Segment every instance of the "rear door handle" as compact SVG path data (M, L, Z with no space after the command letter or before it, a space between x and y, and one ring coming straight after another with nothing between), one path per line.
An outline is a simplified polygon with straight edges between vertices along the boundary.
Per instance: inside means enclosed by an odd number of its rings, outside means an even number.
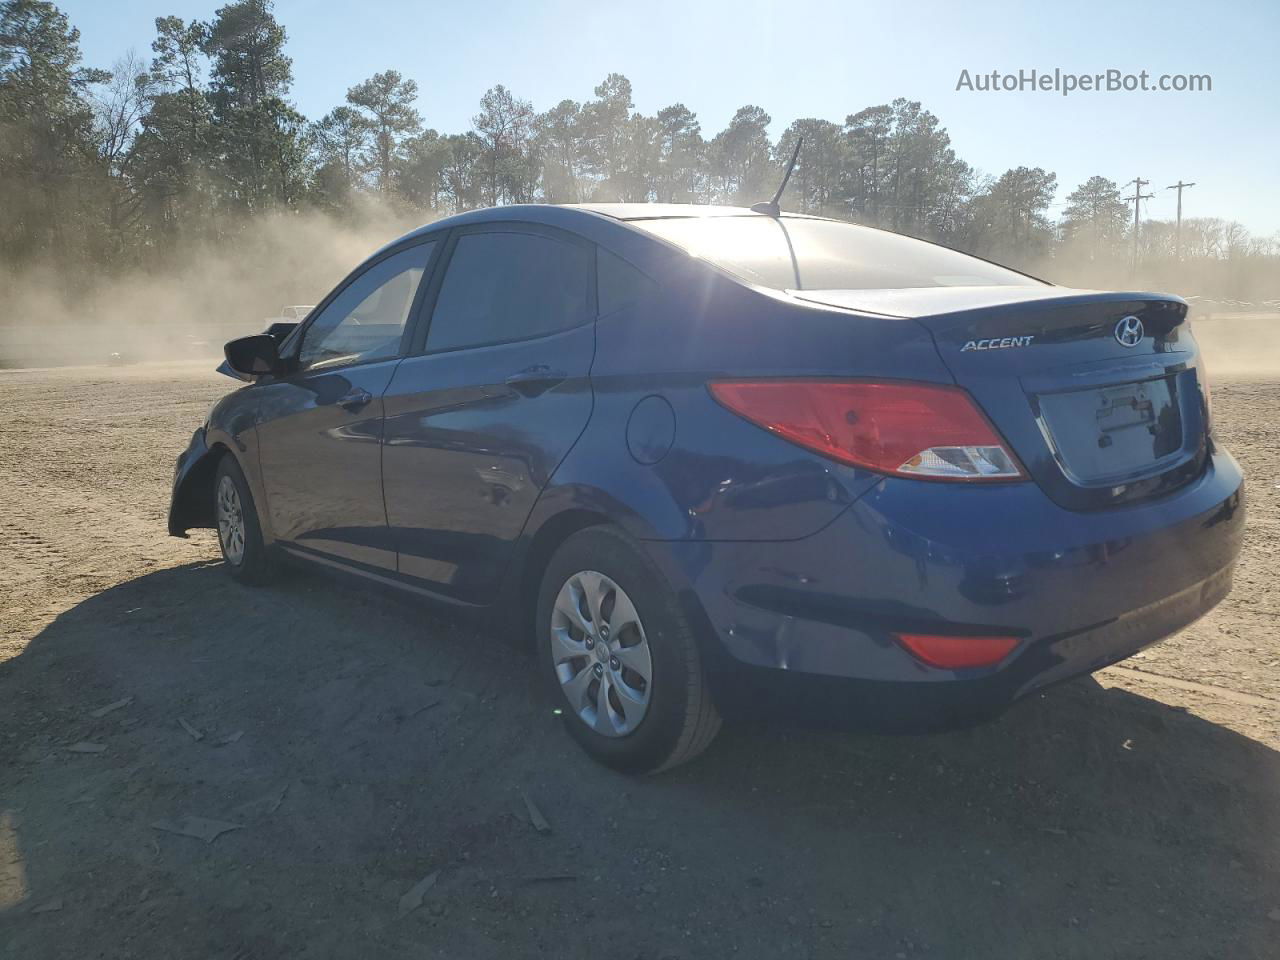
M567 372L552 369L549 365L538 364L520 371L506 378L505 383L515 391L526 397L533 397L545 392L566 380L568 376Z
M361 409L369 403L373 398L370 393L361 388L355 388L337 401L338 405L351 412L355 412Z

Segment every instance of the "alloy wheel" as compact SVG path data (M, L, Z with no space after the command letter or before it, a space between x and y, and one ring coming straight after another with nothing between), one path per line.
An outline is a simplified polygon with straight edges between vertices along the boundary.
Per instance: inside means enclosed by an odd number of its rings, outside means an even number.
M245 550L245 537L244 514L241 499L234 482L230 476L224 474L219 481L216 497L216 517L220 541L226 560L230 563L237 566L243 562Z

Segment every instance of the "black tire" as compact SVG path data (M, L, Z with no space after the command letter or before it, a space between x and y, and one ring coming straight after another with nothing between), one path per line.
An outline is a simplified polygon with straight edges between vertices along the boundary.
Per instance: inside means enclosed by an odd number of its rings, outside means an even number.
M265 545L255 503L244 474L235 458L229 453L222 457L215 473L213 488L215 527L218 533L219 544L227 571L237 581L251 585L266 584L274 574L273 558ZM243 548L238 557L235 550L230 550L223 531L219 525L219 496L225 481L232 483L239 499L243 520L242 532Z
M707 748L721 727L721 719L708 688L693 630L677 604L674 592L651 560L623 532L604 526L585 529L569 537L553 555L544 575L538 598L535 631L541 668L558 706L563 709L566 729L588 754L605 765L628 773L656 773L689 761ZM579 713L560 682L551 634L557 596L570 580L584 572L598 572L622 590L636 610L650 654L652 680L646 684L648 703L642 717L630 732L608 736L598 733ZM574 661L567 672L577 674L579 661Z

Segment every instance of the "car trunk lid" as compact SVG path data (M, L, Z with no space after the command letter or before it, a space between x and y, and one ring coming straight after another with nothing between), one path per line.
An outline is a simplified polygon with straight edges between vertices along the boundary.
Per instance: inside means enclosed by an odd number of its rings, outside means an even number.
M1208 442L1208 425L1197 346L1185 321L1187 306L1180 298L1160 294L1087 292L1047 286L1037 287L934 288L893 291L805 291L794 294L805 299L862 311L914 318L931 332L941 358L958 383L972 393L1034 478L1056 502L1073 509L1100 508L1157 496L1193 479L1203 468Z

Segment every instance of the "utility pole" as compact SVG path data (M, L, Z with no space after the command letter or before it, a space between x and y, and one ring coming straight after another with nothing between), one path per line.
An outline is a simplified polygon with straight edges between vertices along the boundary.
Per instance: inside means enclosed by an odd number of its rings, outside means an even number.
M1132 185L1136 188L1133 197L1121 198L1126 202L1134 202L1133 249L1131 267L1131 274L1135 273L1138 260L1138 237L1140 222L1140 204L1142 200L1152 198L1155 194L1141 194L1142 187L1147 186L1151 182L1138 177L1124 186Z
M1175 237L1175 260L1181 262L1180 245L1180 240L1182 213L1182 191L1186 188L1195 186L1195 182L1185 183L1180 180L1177 184L1169 186L1165 189L1177 189L1177 207Z

